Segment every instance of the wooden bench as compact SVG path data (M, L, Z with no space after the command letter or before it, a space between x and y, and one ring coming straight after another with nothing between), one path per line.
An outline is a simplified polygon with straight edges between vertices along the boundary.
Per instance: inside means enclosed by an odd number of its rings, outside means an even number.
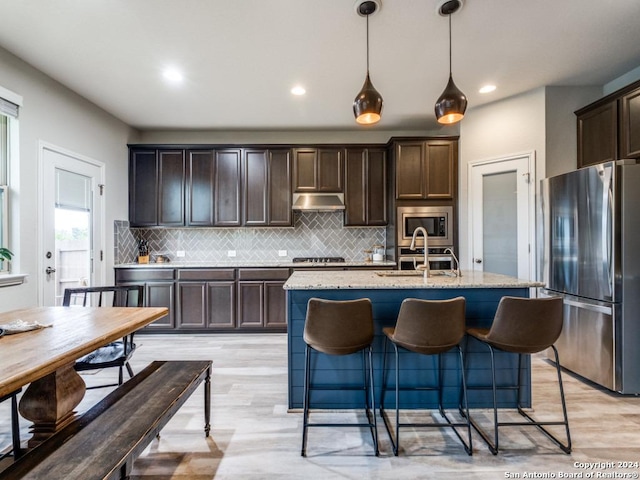
M205 385L205 437L210 435L210 385L211 361L156 361L112 392L88 411L38 446L24 455L0 474L0 479L36 479L51 480L128 478L133 462L156 436L204 379Z

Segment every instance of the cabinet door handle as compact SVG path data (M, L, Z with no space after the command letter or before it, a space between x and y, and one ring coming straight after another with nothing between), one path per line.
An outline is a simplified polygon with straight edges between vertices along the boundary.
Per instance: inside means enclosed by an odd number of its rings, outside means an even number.
M473 260L476 262L474 263L480 264L482 263L482 259L478 258L477 258Z

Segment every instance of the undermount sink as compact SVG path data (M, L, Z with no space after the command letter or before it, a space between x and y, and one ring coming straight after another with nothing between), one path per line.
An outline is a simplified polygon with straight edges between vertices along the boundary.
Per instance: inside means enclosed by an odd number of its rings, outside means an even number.
M394 271L379 271L375 273L379 276L386 277L417 277L425 275L422 271L402 270L396 270ZM453 277L457 276L455 273L448 270L430 270L430 276L449 276Z
M423 272L415 271L409 271L398 270L394 271L379 271L375 273L379 276L387 277L408 276L423 276Z

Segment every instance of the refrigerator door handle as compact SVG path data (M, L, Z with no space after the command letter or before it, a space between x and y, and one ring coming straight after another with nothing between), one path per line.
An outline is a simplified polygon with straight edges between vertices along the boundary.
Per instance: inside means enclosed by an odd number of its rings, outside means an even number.
M612 307L598 305L576 301L565 298L564 301L565 304L571 306L609 315L612 315L613 311Z
M613 236L614 197L614 190L613 176L614 164L605 166L602 173L603 181L603 195L602 236L603 259L606 259L607 276L608 284L610 289L611 299L615 298L614 289L614 277L615 273L614 269L613 248Z

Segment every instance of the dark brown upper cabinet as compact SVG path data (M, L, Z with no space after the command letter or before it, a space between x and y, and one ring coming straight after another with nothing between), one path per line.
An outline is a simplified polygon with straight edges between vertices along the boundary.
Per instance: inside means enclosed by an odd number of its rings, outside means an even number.
M388 221L387 214L387 174L386 149L347 148L345 158L345 209L344 222L345 226L375 226L386 225Z
M214 197L214 226L240 226L242 222L241 215L241 196L240 192L241 184L241 149L225 149L223 150L215 150L214 159L215 176Z
M580 168L585 166L618 159L617 121L618 117L618 108L617 101L613 100L596 108L577 112L577 136L578 140L577 155L577 167Z
M451 200L455 198L455 193L457 173L457 140L433 140L417 141L397 141L394 146L396 186L395 184L396 200Z
M640 88L639 88L623 96L620 100L620 154L621 158L640 158Z
M300 148L294 150L294 164L293 168L294 188L295 192L343 192L343 167L344 149L340 148Z
M247 226L288 226L292 225L291 203L292 199L291 188L291 151L287 149L248 149L244 151L243 174L244 181L243 188L244 220L243 224Z
M576 111L577 121L577 168L614 160L632 158L640 158L640 81L637 81L590 104Z
M130 179L129 200L129 219L132 226L184 226L185 170L184 150L141 149L131 151L129 170Z
M214 226L214 187L215 183L214 150L187 150L186 159L187 164L186 169L187 206L186 223L187 226Z

